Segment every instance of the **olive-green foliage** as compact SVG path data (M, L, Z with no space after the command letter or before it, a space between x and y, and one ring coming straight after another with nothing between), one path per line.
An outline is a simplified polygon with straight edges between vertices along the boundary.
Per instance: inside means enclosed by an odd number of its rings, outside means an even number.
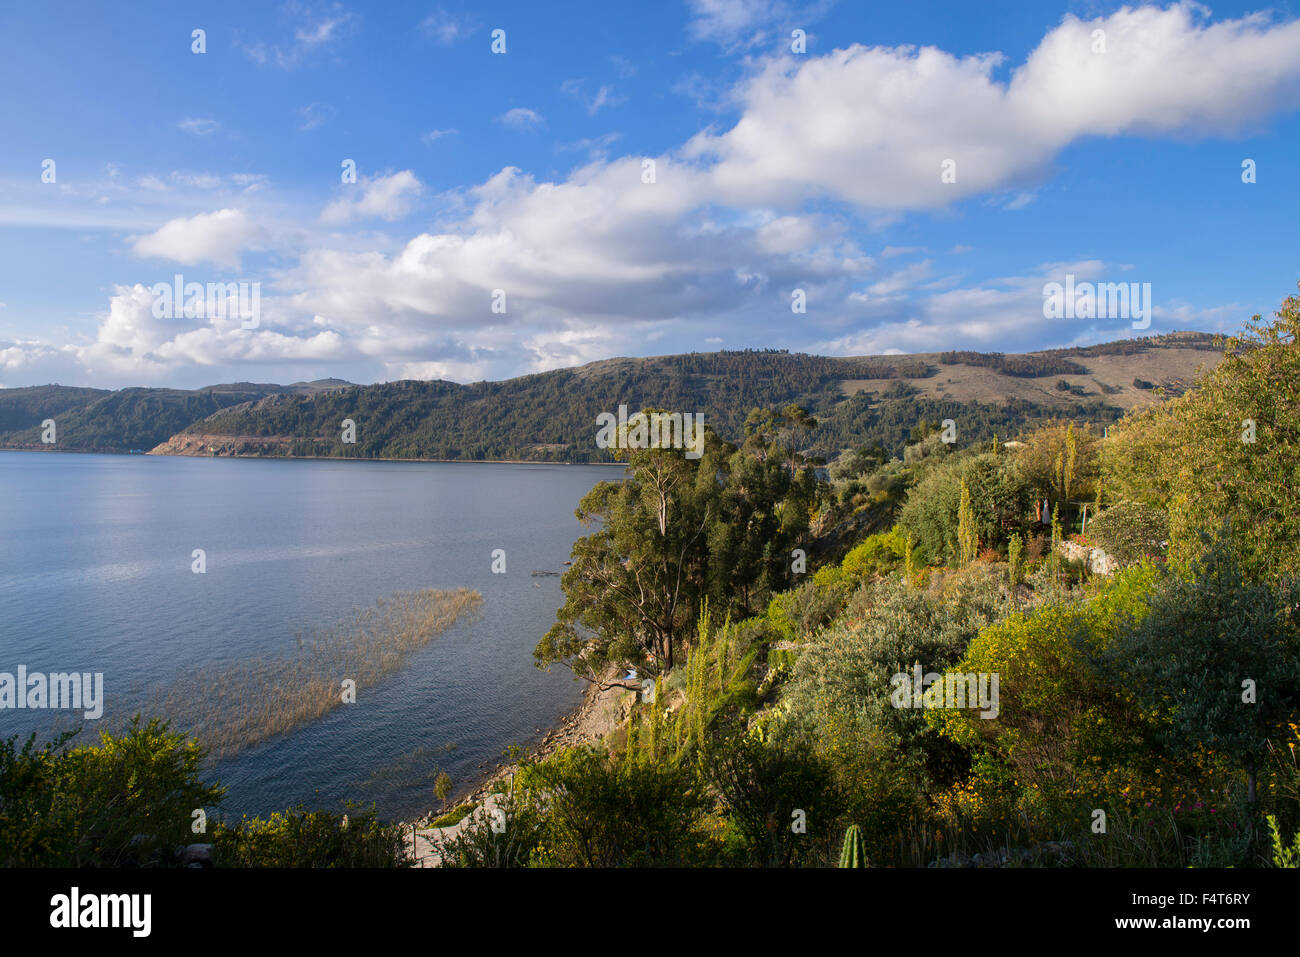
M829 469L829 481L825 496L839 508L855 511L868 508L894 510L909 484L915 480L916 467L912 460L915 446L907 446L903 453L909 456L908 464L899 458L888 458L881 447L845 452ZM947 447L940 444L939 448L946 452Z
M939 431L937 422L932 429L930 424L922 420L921 426L914 432L912 442L903 448L903 465L914 470L912 475L917 476L925 474L926 469L937 466L945 462L953 452L953 446L943 440L943 433Z
M439 773L434 783L434 794L440 803L445 803L451 791L452 783L449 775L444 771Z
M893 456L926 438L927 429L918 427L918 419L932 429L938 429L942 420L951 418L961 423L961 441L985 445L995 435L1012 435L1050 421L1064 412L1077 421L1103 424L1115 421L1122 413L1099 397L1091 397L1068 408L1014 399L993 403L885 393L859 392L846 398L840 395L829 396L825 401L810 403L820 425L813 436L813 450L829 455L847 446L878 442Z
M899 515L899 526L913 535L915 542L923 549L933 562L944 562L957 553L957 514L960 503L960 477L954 467L933 471L909 490Z
M667 753L677 760L692 749L701 749L715 722L751 714L757 703L757 691L753 677L754 663L759 650L744 643L743 632L733 627L728 617L720 628L714 626L707 604L702 610L687 662L682 670L681 699L673 714L663 711L657 695L654 707L642 709L648 757L658 759L660 746L667 748ZM633 725L634 732L642 726Z
M1021 578L1023 569L1021 563L1022 559L1023 543L1021 535L1017 533L1012 535L1008 543L1008 580L1010 585L1014 586L1018 584Z
M816 485L810 468L791 476L788 462L764 445L756 431L746 450L737 450L707 430L702 459L688 459L680 449L642 449L629 453L629 474L623 482L601 482L583 498L576 513L582 522L598 527L573 545L573 565L561 578L566 602L533 654L540 668L561 662L589 680L598 680L608 666L634 667L653 675L672 667L705 600L721 612L746 617L766 603L773 592L788 585L791 575L790 550L804 538Z
M1280 868L1300 868L1300 832L1296 833L1288 846L1283 836L1276 815L1267 815L1266 820L1271 842L1271 855L1273 866Z
M1144 706L1170 718L1158 728L1161 743L1186 753L1201 747L1228 755L1247 773L1251 789L1270 740L1284 741L1288 723L1295 723L1300 705L1300 630L1293 614L1300 597L1293 583L1284 582L1280 588L1246 579L1231 549L1221 543L1208 549L1186 575L1171 575L1152 598L1149 614L1127 627L1106 650L1105 663L1135 693Z
M467 802L456 807L433 820L429 826L436 828L449 827L458 823L475 810L479 804L472 802Z
M1107 678L1098 660L1125 627L1145 615L1160 573L1148 565L1122 572L1092 596L1083 600L1062 600L1004 618L981 629L952 671L999 675L999 710L996 720L986 720L970 710L927 710L927 721L941 733L975 752L983 772L989 779L1040 787L1056 794L1091 789L1105 792L1103 777L1118 764L1147 755L1142 738L1153 718L1134 704L1125 689Z
M971 530L978 542L987 547L1000 547L1012 532L1024 529L1029 503L1028 488L1013 468L1009 457L985 453L954 455L940 467L930 472L911 489L899 514L898 526L904 532L911 532L930 560L957 563L961 554L958 533L962 483L966 483L971 503Z
M323 810L309 810L302 806L282 812L274 812L267 818L244 818L232 826L218 820L212 834L216 865L224 867L356 868L360 867L379 868L412 866L401 824L381 822L373 808L362 808L349 804L345 815Z
M855 449L845 449L829 467L829 476L832 481L845 481L874 472L888 461L889 456L880 444L869 447L865 446Z
M1134 502L1121 502L1111 506L1089 520L1087 530L1088 540L1105 551L1123 566L1133 564L1145 558L1163 558L1169 536L1168 513L1163 509Z
M957 520L957 530L958 566L963 567L971 563L978 552L980 541L975 526L974 513L971 502L971 494L964 477L960 483L959 505Z
M787 739L765 742L732 728L711 739L702 756L703 771L742 842L745 862L770 867L822 865L833 859L839 835L839 821L845 805L832 765L806 746Z
M543 808L541 841L544 848L540 862L560 866L610 867L625 866L682 866L692 863L692 851L698 841L696 830L704 805L691 767L631 752L620 756L588 745L564 750L518 774L516 787L524 787Z
M1100 466L1099 459L1099 436L1089 425L1077 426L1072 422L1054 422L1037 429L1023 438L1024 445L1014 452L1014 467L1017 475L1033 495L1053 501L1090 501L1095 495Z
M842 608L847 589L825 581L819 577L815 581L805 582L788 591L775 595L770 602L765 616L768 627L773 636L786 640L802 640L832 619Z
M440 866L452 868L513 868L529 866L543 838L543 815L535 799L516 790L509 794L500 794L495 797L495 815L483 810L455 835L435 843L440 859Z
M869 536L847 553L837 568L820 570L814 579L820 583L841 580L855 586L878 576L883 576L898 570L902 566L906 550L905 534L896 527L886 532Z
M864 586L852 599L843 615L802 652L783 694L783 732L808 741L834 766L855 818L875 847L921 809L921 795L926 789L954 778L965 766L964 754L930 729L920 711L892 707L890 678L920 662L924 671L943 671L958 660L981 627L1004 616L1011 607L1000 583L976 566L933 594L912 589L898 580Z
M802 456L783 445L785 433L804 420L795 406L772 419L774 434L766 437L761 431L751 432L740 450L720 445L719 463L702 461L694 489L706 508L706 562L702 573L704 589L716 607L745 617L764 604L772 593L788 587L791 580L791 552L795 545L804 544L810 509L818 493L812 468L806 468Z
M1239 336L1227 341L1222 362L1185 395L1125 418L1104 444L1103 457L1107 494L1168 510L1170 521L1170 558L1183 565L1204 550L1207 534L1212 541L1226 524L1230 543L1247 576L1264 576L1275 582L1300 575L1300 459L1295 452L1300 446L1300 296L1284 300L1272 323L1254 317Z
M142 725L138 716L121 736L102 734L99 745L73 746L69 735L37 748L34 737L19 749L16 737L0 741L0 866L80 867L167 866L173 862L173 850L196 839L190 830L195 808L213 809L222 799L222 788L202 782L199 770L204 751L194 742L156 719Z
M933 593L918 591L897 580L863 586L854 596L843 615L801 654L785 696L796 724L813 734L835 714L890 730L903 752L912 751L913 739L932 737L920 713L894 708L890 701L890 680L897 672L911 672L914 663L921 663L924 671L940 671L956 662L982 626L1003 617L1011 609L1001 585L989 577L973 575L955 580L948 589Z

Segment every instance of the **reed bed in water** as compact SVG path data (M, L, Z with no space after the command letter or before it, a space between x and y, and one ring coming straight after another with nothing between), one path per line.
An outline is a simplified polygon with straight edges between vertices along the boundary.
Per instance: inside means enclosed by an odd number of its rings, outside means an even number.
M481 593L462 588L450 590L429 589L396 594L354 614L350 619L299 640L299 650L290 656L253 658L235 665L209 665L179 680L159 696L153 712L171 720L174 727L187 730L209 751L209 760L219 760L315 720L343 703L343 680L352 679L358 692L400 669L408 657L466 615L476 613L482 605Z

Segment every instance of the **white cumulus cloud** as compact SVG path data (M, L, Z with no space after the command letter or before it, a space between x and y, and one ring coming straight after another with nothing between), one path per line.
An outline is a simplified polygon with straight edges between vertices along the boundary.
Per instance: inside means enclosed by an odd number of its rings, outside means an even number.
M243 250L257 247L265 238L265 231L255 223L241 209L227 208L186 218L173 219L151 234L135 238L132 248L137 255L155 257L185 264L195 264L206 261L223 267L238 268Z
M358 218L375 218L392 221L402 218L410 211L412 201L423 191L423 185L411 170L404 170L394 174L362 180L356 184L344 185L345 195L328 205L321 215L322 221L331 224L342 224Z

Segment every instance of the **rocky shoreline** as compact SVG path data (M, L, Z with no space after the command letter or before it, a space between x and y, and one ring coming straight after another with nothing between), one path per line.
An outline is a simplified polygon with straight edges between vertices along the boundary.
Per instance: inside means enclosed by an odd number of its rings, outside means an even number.
M417 457L395 457L377 456L359 457L336 455L293 455L289 451L299 437L287 435L264 436L192 433L176 434L147 451L147 455L214 458L245 458L334 461L453 463L461 464L594 465L626 467L623 462L581 462L543 458L520 459L448 459Z
M586 744L596 744L624 721L637 697L634 691L618 686L602 690L594 683L584 690L583 701L526 752L528 761L539 760L563 748ZM408 845L417 861L417 866L436 866L439 860L435 842L452 837L488 812L493 804L493 793L500 782L512 776L519 765L500 762L464 794L448 803L452 809L468 803L476 804L476 809L456 824L440 828L431 827L432 822L442 816L444 811L432 810L417 820L405 822ZM616 676L612 671L604 680L612 680Z

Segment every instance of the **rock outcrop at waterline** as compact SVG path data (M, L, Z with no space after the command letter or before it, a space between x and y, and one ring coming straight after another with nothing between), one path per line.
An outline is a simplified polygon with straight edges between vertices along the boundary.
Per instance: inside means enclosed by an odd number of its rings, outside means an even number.
M292 436L268 436L212 435L181 432L151 449L148 454L157 455L251 457L280 456L288 455L294 440Z

